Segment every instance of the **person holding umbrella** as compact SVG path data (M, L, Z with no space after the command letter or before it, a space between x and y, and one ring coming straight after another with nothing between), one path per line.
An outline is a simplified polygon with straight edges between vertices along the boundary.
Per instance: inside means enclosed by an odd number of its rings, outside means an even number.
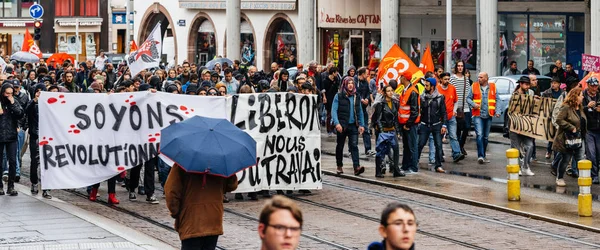
M215 249L219 235L223 234L223 193L237 190L238 182L236 173L256 164L256 143L252 137L225 119L219 119L195 116L182 122L172 124L161 131L160 155L164 160L173 162L173 166L170 171L165 184L166 203L171 215L175 220L174 227L179 234L182 244L182 249Z

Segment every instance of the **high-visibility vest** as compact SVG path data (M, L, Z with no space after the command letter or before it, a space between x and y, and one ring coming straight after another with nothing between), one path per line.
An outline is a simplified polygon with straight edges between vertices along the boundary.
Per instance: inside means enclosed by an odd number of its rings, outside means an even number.
M400 103L398 119L400 124L405 124L407 123L410 116L410 106L408 103L410 96L412 92L416 93L418 95L419 93L415 86L412 83L411 86L402 93L401 94L400 99ZM418 98L418 105L417 110L419 110L419 114L415 121L415 125L420 123L420 98Z
M496 88L494 83L490 82L488 82L489 89L488 94L488 110L489 116L493 116L495 115L496 103ZM479 105L483 104L482 103L482 97L481 90L479 82L476 82L472 84L473 102ZM472 116L479 117L480 115L480 108L476 109L477 108L471 108Z

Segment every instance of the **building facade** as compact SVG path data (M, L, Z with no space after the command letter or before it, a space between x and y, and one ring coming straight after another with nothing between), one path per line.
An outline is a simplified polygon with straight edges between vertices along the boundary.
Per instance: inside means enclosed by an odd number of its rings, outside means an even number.
M279 0L267 1L241 0L240 41L241 59L268 71L270 62L276 62L282 65L293 53L301 64L315 59L321 64L332 62L345 70L350 66L364 66L374 69L392 44L396 43L418 64L427 45L431 47L434 63L444 65L446 42L452 42L452 61L463 60L469 69L478 71L483 67L493 75L503 72L511 61L517 61L520 69L526 67L527 60L533 60L542 73L548 72L549 63L559 59L573 64L577 70L582 53L591 53L592 24L590 7L596 5L588 0L556 1L466 0L454 0L452 8L452 40L446 41L446 1L432 0ZM227 17L226 2L235 0L186 0L170 1L166 0L148 1L136 0L134 4L135 12L134 35L137 41L143 40L157 22L161 21L164 36L163 51L169 61L180 63L185 60L202 64L217 56L226 56L226 29ZM478 23L478 11L481 19Z
M34 4L35 1L31 0L13 0L9 1L0 1L0 54L2 57L9 56L14 53L21 50L25 32L27 28L32 35L33 33L33 27L34 21L30 16L28 10L30 6Z

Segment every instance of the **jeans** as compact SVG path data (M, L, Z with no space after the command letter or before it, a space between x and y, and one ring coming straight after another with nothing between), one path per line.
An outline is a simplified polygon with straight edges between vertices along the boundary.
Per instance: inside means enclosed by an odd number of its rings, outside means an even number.
M16 163L17 141L13 141L11 142L0 142L0 158L3 158L6 154L6 156L8 160L8 188L14 188L14 182L16 174ZM0 180L0 188L3 188L3 181ZM5 149L6 153L5 155L4 152Z
M159 182L160 182L162 187L164 188L164 186L168 177L171 167L166 164L161 158L159 158L158 163L158 172Z
M428 139L427 140L429 147L429 162L432 163L436 162L436 149L433 136L432 134L427 135L429 136L425 135ZM420 134L420 130L418 135L422 136ZM419 159L421 154L419 152Z
M478 158L485 158L486 156L486 152L488 144L488 139L491 127L492 119L491 117L487 118L476 117L472 117L475 125L476 137L477 144Z
M154 185L155 176L154 175L154 170L158 163L158 157L150 159L146 162L137 166L133 167L130 171L130 179L128 185L129 192L135 192L135 189L138 187L140 179L140 172L143 165L144 167L144 190L147 197L151 197L154 193L155 186Z
M571 162L572 165L572 161L573 159L576 163L584 158L584 145L580 148L575 150L568 150L564 153L559 153L562 155L562 159L560 162L559 168L557 172L557 179L562 179L568 166ZM574 167L573 169L574 173L576 170Z
M586 157L592 162L591 178L595 178L598 177L599 168L598 164L600 160L600 132L596 132L588 131L586 135L585 150Z
M510 132L510 136L509 134L511 144L511 148L514 148L520 151L520 157L522 157L523 161L523 163L521 167L522 169L526 169L530 168L530 165L533 154L533 146L534 148L533 139L530 137L524 136L516 133Z
M353 167L354 169L358 168L360 164L359 160L358 145L358 126L354 124L351 124L341 132L337 132L336 157L336 161L337 167L343 167L343 158L344 146L347 136L348 138L348 146L350 150L351 156L353 163Z
M369 115L367 111L367 107L361 105L363 110L364 120L366 129L364 131L362 135L363 137L363 141L365 149L365 154L368 150L369 151L372 149L371 140L370 128L369 130L368 127Z
M442 125L441 124L433 126L429 126L421 124L419 128L419 137L418 154L419 158L425 145L426 145L430 135L433 136L433 141L435 145L434 147L436 151L435 156L435 167L436 169L442 166L441 163L442 153L442 146L441 129ZM430 152L432 149L430 147Z
M454 159L458 158L461 153L461 147L457 138L457 122L456 117L452 117L451 119L446 122L446 124L448 132L447 132L450 142L451 149L452 151L452 155L453 159Z
M16 168L15 166L16 172L16 176L20 176L21 170L20 172L21 166L21 156L20 158L21 149L23 146L25 138L25 132L22 128L18 133L17 142L16 163ZM4 172L3 173L5 176L8 172L8 168L6 155L6 151L4 151L4 156L2 157L3 161Z
M39 158L40 158L39 153L38 135L30 134L29 140L30 160L30 180L32 184L38 184L39 182L38 171L40 163Z
M418 142L417 125L409 127L409 130L401 129L403 146L403 151L402 170L407 171L409 170L414 172L418 172L418 157L419 159L418 150Z
M393 154L393 167L389 170L395 174L400 174L399 167L399 147L396 134L395 132L383 132L386 133L390 133L394 134L393 139L395 143L391 143L386 141L380 141L379 137L378 137L376 149L377 149L376 158L376 174L381 173L382 166L381 166L384 160L386 155ZM381 148L380 145L382 143L390 143L390 147L385 147L385 150L378 150ZM393 151L394 152L390 152L390 150Z
M191 238L183 240L182 239L182 244L181 250L212 250L216 249L219 235L215 235L213 236L207 236Z
M548 142L547 149L547 153L550 154L552 153L552 148L553 142Z

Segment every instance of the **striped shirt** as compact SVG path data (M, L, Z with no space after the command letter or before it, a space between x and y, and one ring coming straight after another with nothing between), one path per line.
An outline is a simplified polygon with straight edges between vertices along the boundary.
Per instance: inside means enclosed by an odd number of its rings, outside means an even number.
M468 104L465 99L467 94L471 91L471 87L468 80L467 80L465 85L465 80L464 76L459 78L456 74L452 75L450 79L450 83L455 86L457 95L457 102L455 106L456 111L458 107L462 106L462 105L464 101L464 109L463 107L464 112L470 112L470 109ZM465 87L466 85L466 90L464 89Z

